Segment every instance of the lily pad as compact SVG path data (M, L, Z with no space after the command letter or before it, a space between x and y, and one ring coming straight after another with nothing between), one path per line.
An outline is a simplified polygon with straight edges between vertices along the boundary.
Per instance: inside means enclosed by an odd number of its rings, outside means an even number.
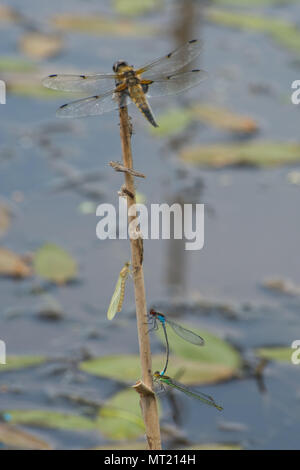
M36 356L38 355L33 356L27 355L29 356L8 356L6 359L6 363L5 365L0 367L0 372L5 372L13 370L24 369L24 368L37 366L45 362L47 358L40 356Z
M65 250L54 244L49 243L44 245L35 253L33 262L35 271L37 275L45 279L61 285L66 283L76 278L77 274L77 263Z
M24 261L22 257L9 250L0 247L0 276L4 276L16 278L25 278L31 276L31 270L28 264Z
M0 205L0 237L4 235L6 233L10 226L11 222L11 213L7 207L5 205L1 204Z
M5 445L12 448L19 449L44 450L51 450L51 446L46 442L30 433L27 432L9 424L0 423L0 442Z
M117 13L130 16L136 16L144 14L160 8L163 6L163 0L114 0L113 4L115 9Z
M183 148L179 155L181 159L188 163L195 165L199 165L213 167L217 168L229 166L240 166L245 165L261 167L266 167L279 166L298 163L300 162L300 145L295 143L286 143L263 141L259 142L224 144L197 146L191 146Z
M201 443L202 444L194 444L191 446L183 448L180 449L183 450L241 450L243 449L241 445L236 443L223 443L225 444L219 443L209 443L205 444Z
M170 357L169 361L169 365L167 373L171 376L175 377L179 370L184 371L184 376L179 380L188 385L217 383L215 382L226 380L232 377L234 370L232 366L230 367L226 364L212 361L208 362L195 360L195 352L194 350L193 360L180 357ZM140 367L140 359L138 355L116 355L112 356L106 356L85 361L80 364L80 369L90 374L98 376L105 377L123 382L126 380L127 384L135 383L141 374ZM162 370L166 359L165 355L152 355L152 370Z
M209 105L202 104L192 107L192 114L195 119L199 120L204 123L220 129L234 133L241 134L252 134L258 130L258 124L251 118L247 116L240 115L226 109L215 106Z
M255 350L257 356L265 359L272 360L280 362L287 362L292 365L291 358L292 355L295 350L290 347L285 347L281 346L283 347L269 347L259 348Z
M116 394L100 409L97 421L97 427L106 438L117 440L124 440L135 439L145 433L144 423L141 414L139 401L139 397L135 390L131 389L127 389Z
M11 57L1 56L0 59L0 72L9 73L14 72L19 73L23 73L32 72L36 70L37 70L37 68L36 64L32 63L27 60L27 61L18 57Z
M193 119L193 114L190 110L182 108L172 108L164 113L158 116L159 127L155 129L149 128L151 133L155 136L160 137L166 137L183 132L192 121Z
M206 330L197 329L192 326L181 325L191 330L205 339L205 345L200 347L183 340L175 334L171 328L167 326L167 331L170 349L172 353L176 354L175 365L180 368L180 361L177 359L186 360L188 367L183 377L183 382L187 384L187 378L189 378L188 383L204 383L208 383L214 381L223 380L231 377L236 374L242 364L242 359L239 353L229 344ZM158 328L157 335L164 344L164 335L162 329ZM169 368L167 373L171 376L174 375Z
M247 13L237 13L232 11L215 9L209 9L207 12L207 18L212 22L230 27L264 33L268 34L274 40L279 44L287 48L293 52L299 55L300 47L300 31L295 24L287 20L275 18L271 16L255 15Z
M127 20L116 21L97 14L90 16L78 15L65 13L57 16L53 19L54 26L64 31L75 31L89 34L93 34L119 36L139 36L154 33L154 29L147 25Z
M82 416L69 413L63 413L44 410L7 410L5 411L11 415L11 423L16 423L30 426L50 428L57 429L82 431L95 429L96 425L94 420Z
M51 34L46 34L38 32L28 32L22 36L19 43L19 47L21 52L34 59L43 59L56 56L62 49L63 44L62 40L59 36Z
M7 5L0 5L0 22L18 22L21 20L21 16L16 10L12 8Z

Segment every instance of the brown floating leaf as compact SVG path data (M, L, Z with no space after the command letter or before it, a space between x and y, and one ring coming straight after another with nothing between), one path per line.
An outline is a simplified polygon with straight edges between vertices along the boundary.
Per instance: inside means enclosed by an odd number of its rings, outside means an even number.
M234 113L226 109L209 105L197 105L192 108L193 117L205 123L221 129L235 133L250 134L255 133L258 129L258 125L252 118Z
M11 222L11 214L8 208L4 205L0 204L0 237L4 235L7 231L10 226Z
M60 37L56 35L50 34L45 34L37 32L30 32L23 35L20 40L19 45L20 50L28 56L35 59L42 59L55 56L61 51L63 43Z
M25 278L31 275L31 270L27 263L23 259L22 257L9 250L0 247L0 276L4 276L16 278Z
M68 30L81 32L91 34L111 35L122 36L136 36L142 34L150 34L154 32L153 28L147 25L127 20L122 20L118 21L110 19L100 15L78 15L65 13L65 14L58 15L52 20L55 26L63 30Z
M267 279L263 281L262 285L266 288L273 291L287 295L298 296L300 295L300 286L295 285L292 281L282 279L274 278L272 279Z
M4 423L0 423L0 442L4 444L9 447L12 447L18 449L46 450L51 450L51 446L44 441L38 438L31 434L20 429L13 425Z
M0 5L0 21L3 22L12 22L19 21L21 17L17 11L6 5Z

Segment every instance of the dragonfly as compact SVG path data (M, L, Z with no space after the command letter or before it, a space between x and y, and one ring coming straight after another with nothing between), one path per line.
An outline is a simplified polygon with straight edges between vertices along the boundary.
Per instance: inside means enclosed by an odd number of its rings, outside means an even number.
M168 54L145 65L136 69L123 60L116 61L113 67L113 73L100 73L88 75L52 74L43 80L43 85L48 88L62 91L95 93L87 98L80 99L60 106L57 112L58 117L80 117L98 115L126 106L131 103L135 104L139 110L153 127L158 127L147 98L175 94L195 86L208 76L204 70L194 69L187 71L181 70L198 57L201 51L201 44L199 40L193 39Z
M188 388L184 385L178 382L172 378L166 375L162 375L159 371L156 371L153 376L154 376L154 381L158 382L162 385L163 389L165 384L183 393L192 398L194 398L208 405L213 406L220 411L224 408L218 405L217 405L212 397L201 392L197 391L193 391Z
M114 292L111 299L107 313L107 318L112 321L116 314L122 310L123 302L124 302L125 290L126 281L130 273L130 262L126 262L120 272L115 288Z
M152 329L158 329L158 321L162 326L166 342L167 356L165 365L161 375L164 375L166 371L168 366L169 354L169 345L167 333L166 328L166 324L170 325L174 332L179 336L185 340L191 343L202 347L205 343L204 339L200 336L193 332L168 319L165 315L152 309L151 309L149 313L149 319L153 326Z

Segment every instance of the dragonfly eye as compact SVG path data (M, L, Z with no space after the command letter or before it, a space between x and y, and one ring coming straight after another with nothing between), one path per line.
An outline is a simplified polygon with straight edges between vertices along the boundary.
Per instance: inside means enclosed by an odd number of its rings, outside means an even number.
M123 61L119 61L115 62L115 64L113 66L113 71L117 73L118 72L120 67L126 66L128 65L127 62L126 62L122 60Z

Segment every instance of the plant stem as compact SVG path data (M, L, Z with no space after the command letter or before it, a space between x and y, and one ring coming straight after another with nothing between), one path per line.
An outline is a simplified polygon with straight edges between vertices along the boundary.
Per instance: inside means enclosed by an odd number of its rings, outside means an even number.
M153 386L150 342L148 330L146 298L145 294L144 277L142 262L143 257L142 252L143 242L141 238L133 239L130 236L131 254L131 260L133 276L136 309L137 325L142 374L142 381L150 390ZM155 394L144 393L140 393L140 403L144 421L149 449L157 450L161 449L161 445L159 420L157 404ZM128 114L127 106L123 107L119 105L120 127L120 133L122 150L123 166L129 169L133 169L133 165L131 147L131 125ZM124 172L126 189L132 196L127 196L128 211L131 209L128 221L129 226L136 216L135 208L131 206L136 204L136 197L134 181L134 176L128 172Z

